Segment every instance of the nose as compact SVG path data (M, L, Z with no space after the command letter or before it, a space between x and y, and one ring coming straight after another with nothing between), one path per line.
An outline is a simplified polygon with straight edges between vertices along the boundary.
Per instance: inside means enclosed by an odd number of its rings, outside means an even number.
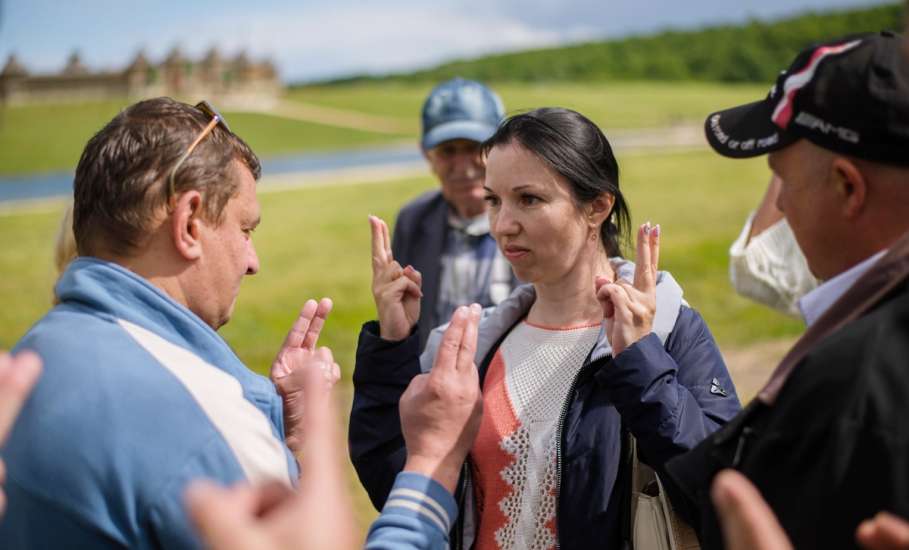
M257 274L260 268L260 265L256 250L251 239L248 241L247 264L247 268L246 275L253 275Z
M490 229L494 237L497 241L501 242L500 238L504 236L513 236L520 232L520 225L514 214L513 208L503 202L498 208L489 210L490 224Z
M483 166L481 156L478 149L469 151L461 151L456 154L452 160L453 167L458 172L464 174L469 177L477 177L483 175Z

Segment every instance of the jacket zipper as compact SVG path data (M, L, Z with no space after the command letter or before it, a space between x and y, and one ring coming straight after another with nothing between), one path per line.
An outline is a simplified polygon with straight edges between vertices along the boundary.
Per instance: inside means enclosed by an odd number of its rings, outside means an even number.
M559 538L558 534L560 530L558 526L558 522L559 500L561 499L562 471L563 454L562 445L564 434L565 421L571 404L574 400L573 396L576 390L581 376L596 362L587 362L576 374L569 388L566 399L563 405L558 419L557 430L558 436L556 450L556 503L555 522L557 530L556 539L556 549L560 548Z

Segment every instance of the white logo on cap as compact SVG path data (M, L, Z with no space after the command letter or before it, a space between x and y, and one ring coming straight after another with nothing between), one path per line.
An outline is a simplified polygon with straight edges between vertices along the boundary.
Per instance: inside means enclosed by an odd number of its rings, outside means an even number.
M818 130L827 135L833 134L841 140L856 144L860 142L860 135L857 131L844 127L835 125L829 122L825 121L810 113L803 111L797 115L794 121L795 123L813 130Z

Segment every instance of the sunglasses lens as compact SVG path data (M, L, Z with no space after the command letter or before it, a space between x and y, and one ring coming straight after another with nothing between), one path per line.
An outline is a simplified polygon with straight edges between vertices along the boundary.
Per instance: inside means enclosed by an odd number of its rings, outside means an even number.
M223 115L212 105L207 101L203 100L195 106L197 108L208 116L212 118L217 118L219 124L223 126L226 131L230 132L230 129Z

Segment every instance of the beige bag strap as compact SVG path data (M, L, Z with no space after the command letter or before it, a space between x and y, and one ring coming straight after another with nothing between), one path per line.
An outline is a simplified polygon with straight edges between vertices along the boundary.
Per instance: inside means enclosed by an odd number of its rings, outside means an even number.
M670 550L700 550L700 545L694 530L675 513L657 474L651 467L640 461L638 454L638 447L636 439L629 433L631 444L631 487L632 493L631 504L631 525L635 526L639 497L646 491L657 498L663 515L667 538ZM633 543L636 550L652 550L648 548L638 548L639 541L635 540L634 531L632 528Z

